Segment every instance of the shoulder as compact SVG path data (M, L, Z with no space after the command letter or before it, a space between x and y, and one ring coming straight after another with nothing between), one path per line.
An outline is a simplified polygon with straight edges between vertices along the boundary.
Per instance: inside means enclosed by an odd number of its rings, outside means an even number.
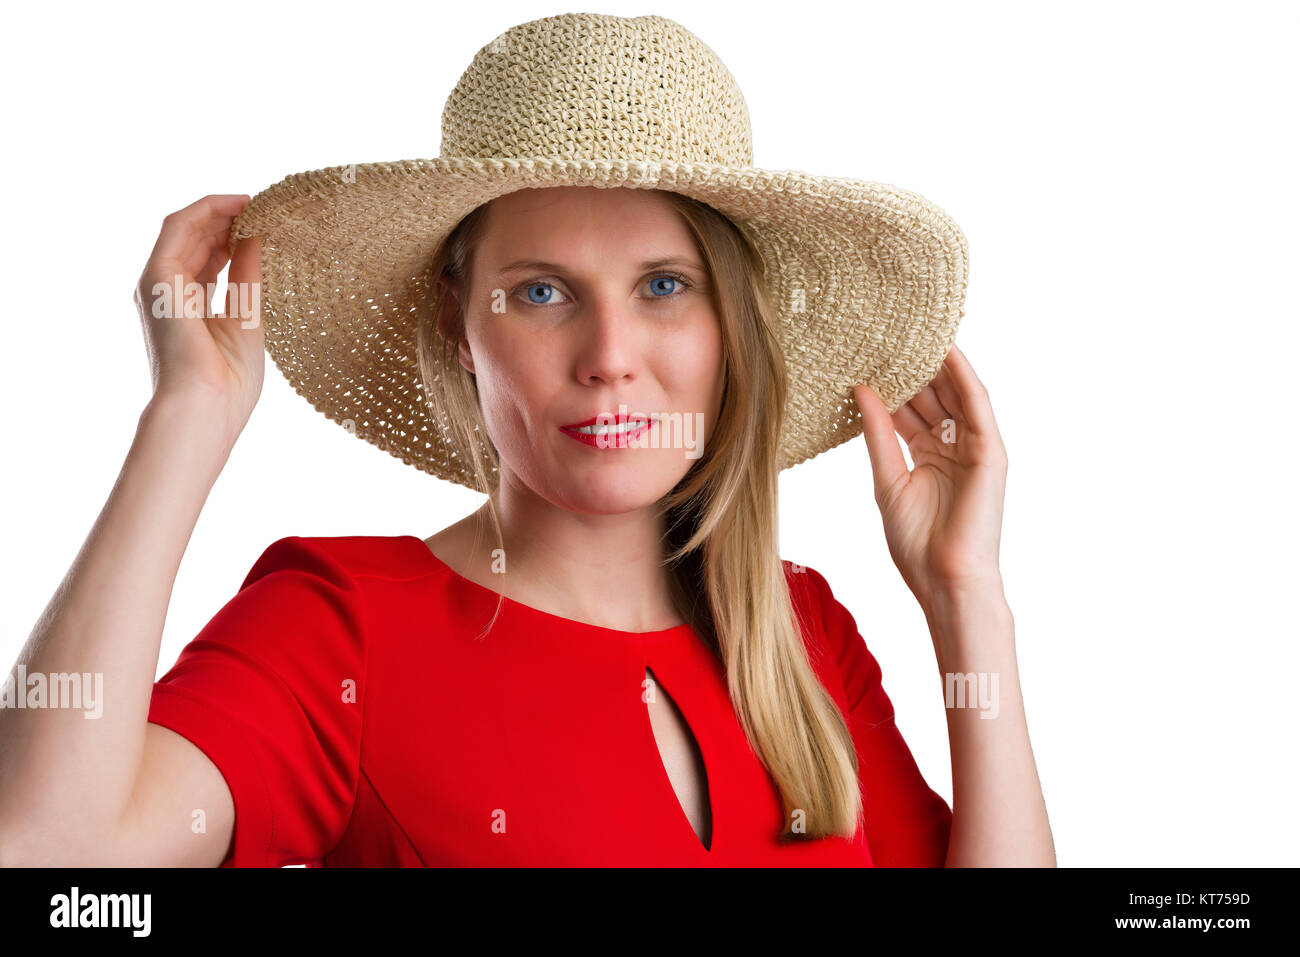
M792 607L801 627L812 663L817 666L828 654L833 661L839 658L838 649L831 646L833 635L828 634L827 603L833 598L825 578L815 568L782 558L781 563L790 595Z
M423 541L413 536L355 536L289 536L276 540L266 547L248 572L240 590L275 573L297 573L311 575L341 587L348 587L370 579L405 581L437 573L437 566Z
M827 598L832 597L826 579L813 567L782 559L781 564L796 612L809 615L818 627L824 626L824 606Z
M826 578L814 568L783 561L790 588L792 604L805 627L805 637L811 663L821 673L837 673L851 699L856 701L872 686L880 683L880 668L863 637L851 612L834 594Z
M238 611L244 620L281 628L358 632L390 606L408 604L419 590L418 581L438 574L438 566L423 541L412 536L286 536L266 546L246 574L226 612Z
M364 674L367 650L373 637L384 634L382 614L391 594L401 598L403 586L381 595L377 581L420 575L419 554L412 546L424 547L420 539L382 536L286 536L266 545L248 570L241 585L182 652L173 675L212 668L223 674L240 667L274 675L296 687L328 673Z

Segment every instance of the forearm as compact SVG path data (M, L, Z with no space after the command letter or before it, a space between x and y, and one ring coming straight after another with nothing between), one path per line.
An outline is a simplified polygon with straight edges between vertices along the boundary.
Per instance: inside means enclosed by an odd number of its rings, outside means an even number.
M75 821L78 834L93 835L116 823L129 800L143 752L149 706L165 616L178 566L205 500L230 451L217 429L204 426L212 421L202 398L177 396L152 401L140 416L135 438L114 487L82 547L36 625L7 680L14 682L13 695L30 701L31 677L78 673L92 701L83 696L81 708L38 706L0 708L0 839L9 827L37 837L66 835ZM29 681L18 682L21 665Z
M925 610L943 683L952 759L953 817L946 866L1056 866L1054 845L1030 743L1015 654L1014 621L998 580L979 588L937 595ZM954 681L947 676L975 676Z

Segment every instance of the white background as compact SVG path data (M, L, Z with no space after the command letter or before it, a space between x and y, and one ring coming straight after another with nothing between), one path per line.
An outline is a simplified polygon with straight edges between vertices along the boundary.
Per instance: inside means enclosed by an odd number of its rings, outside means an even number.
M1294 824L1297 631L1295 620L1297 231L1295 13L1285 4L691 3L600 2L598 12L671 16L714 47L741 84L753 119L756 165L883 181L920 192L953 215L971 244L970 286L959 342L988 388L1011 457L1002 555L1033 744L1061 865L1292 865L1300 851ZM7 13L2 168L7 407L0 655L7 670L79 548L112 486L151 388L132 291L164 215L210 192L256 193L290 173L340 164L437 156L442 102L477 50L513 24L587 5L371 3L19 6ZM297 397L269 361L262 399L201 515L174 587L158 674L236 589L263 548L283 535L430 534L477 507L481 497L429 477L349 435ZM864 444L859 438L782 475L782 556L818 568L851 611L881 667L900 727L930 784L951 801L950 764L940 682L922 614L887 557Z

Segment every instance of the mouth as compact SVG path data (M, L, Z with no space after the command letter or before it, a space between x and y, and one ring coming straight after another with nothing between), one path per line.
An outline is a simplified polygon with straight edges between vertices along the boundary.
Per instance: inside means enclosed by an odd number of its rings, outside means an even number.
M589 446L604 448L615 448L626 447L628 441L645 433L653 423L653 416L630 414L617 415L606 414L599 416L594 416L584 421L559 427L565 434Z

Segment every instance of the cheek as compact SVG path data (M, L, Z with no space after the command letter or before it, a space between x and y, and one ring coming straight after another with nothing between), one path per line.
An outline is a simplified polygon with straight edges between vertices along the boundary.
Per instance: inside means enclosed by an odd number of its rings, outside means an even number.
M558 379L551 366L550 357L533 345L515 342L499 334L479 335L473 345L480 402L489 433L498 450L504 451L527 443L529 433L537 426L529 419L530 414L549 408L550 396Z
M710 415L715 411L723 389L723 346L720 330L715 321L687 335L666 338L660 351L662 375L669 397L673 402L687 407L678 411L702 411Z

